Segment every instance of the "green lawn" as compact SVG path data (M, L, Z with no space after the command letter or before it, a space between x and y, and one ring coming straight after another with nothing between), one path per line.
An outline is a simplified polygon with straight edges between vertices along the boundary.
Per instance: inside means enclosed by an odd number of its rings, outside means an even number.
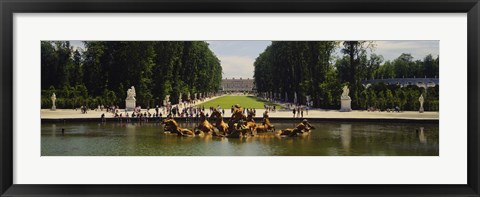
M212 100L198 105L206 107L207 108L211 106L216 108L218 104L220 107L226 109L230 109L233 105L238 104L243 107L246 108L251 108L262 109L264 108L264 104L271 105L276 105L276 109L281 109L281 106L272 103L256 97L252 96L225 96Z

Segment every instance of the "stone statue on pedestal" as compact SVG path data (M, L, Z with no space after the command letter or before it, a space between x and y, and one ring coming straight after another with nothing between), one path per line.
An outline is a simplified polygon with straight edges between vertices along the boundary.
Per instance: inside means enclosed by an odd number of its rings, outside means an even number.
M127 90L127 99L135 99L136 94L134 86L131 86L131 88Z
M343 92L341 96L341 107L340 112L348 112L352 111L351 106L351 99L349 95L349 89L347 85L346 84L343 88Z
M55 101L56 103L56 96L54 92L51 97L52 102L52 106L51 110L56 110L56 106Z
M128 111L133 111L135 109L136 105L136 97L135 99L136 94L134 86L131 86L131 88L127 90L127 98L125 100L126 105L125 109Z
M346 84L343 88L343 92L341 96L341 99L351 99L349 96L349 89L347 85Z
M423 113L424 111L423 105L424 101L424 98L422 93L420 97L419 96L420 107L419 109L419 113Z

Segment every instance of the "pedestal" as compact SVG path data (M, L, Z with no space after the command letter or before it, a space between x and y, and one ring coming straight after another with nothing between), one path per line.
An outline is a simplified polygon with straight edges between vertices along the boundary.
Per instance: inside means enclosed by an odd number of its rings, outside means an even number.
M127 107L125 109L128 111L133 111L135 109L136 105L136 99L127 99L125 100L126 104L125 106Z
M350 112L352 111L351 106L351 99L349 98L347 99L341 99L341 109L338 111L343 112Z
M54 104L51 109L53 111L57 110L56 109L56 106Z
M422 105L419 110L419 113L423 113L424 111L424 109Z

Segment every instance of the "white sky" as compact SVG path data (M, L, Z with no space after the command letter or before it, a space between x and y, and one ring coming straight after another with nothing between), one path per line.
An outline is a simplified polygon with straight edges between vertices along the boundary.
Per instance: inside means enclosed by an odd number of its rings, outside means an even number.
M256 58L260 53L264 51L267 46L271 44L271 41L206 41L209 43L209 47L217 56L221 60L221 64L223 69L223 78L233 78L231 77L240 78L252 78L254 69L253 64ZM375 41L375 48L373 52L384 57L385 61L395 59L403 53L409 53L413 56L415 60L419 59L423 59L426 55L431 54L435 57L439 54L439 41L416 41ZM81 41L71 41L71 45L75 48L83 48ZM336 56L341 56L340 49L339 47L334 54Z

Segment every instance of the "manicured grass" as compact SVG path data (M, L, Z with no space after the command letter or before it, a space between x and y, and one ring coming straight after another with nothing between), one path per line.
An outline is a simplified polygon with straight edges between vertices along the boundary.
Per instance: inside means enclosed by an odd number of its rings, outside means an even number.
M238 104L243 107L246 108L250 108L263 109L265 104L272 106L274 104L270 102L264 100L253 96L224 96L201 104L198 105L206 107L207 108L211 106L216 108L219 104L221 108L226 109L230 109L233 105ZM275 104L277 109L281 109L281 106Z

